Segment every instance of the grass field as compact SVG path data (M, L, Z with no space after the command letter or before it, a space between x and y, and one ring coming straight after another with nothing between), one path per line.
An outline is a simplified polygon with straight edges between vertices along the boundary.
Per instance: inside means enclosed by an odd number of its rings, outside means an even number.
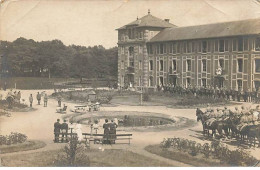
M9 153L22 151L33 150L41 148L46 146L47 145L43 142L41 141L25 141L27 142L17 144L9 145L0 145L0 149L1 153Z
M108 150L100 151L102 150L90 149L86 154L89 158L91 167L105 167L103 166L110 167L163 167L170 166L169 164L140 155L126 150ZM20 166L27 167L44 167L57 166L53 163L57 156L61 151L62 150L50 150L52 151L36 152L37 153L24 154L9 156L2 157L2 165L5 166L12 167L17 166L22 167Z
M78 79L74 79L70 78L69 79L63 78L49 78L51 79L44 77L15 77L13 78L2 78L0 82L0 87L3 89L5 81L7 84L7 88L15 88L15 83L17 89L53 89L54 87L54 83L66 82L71 81L79 81Z

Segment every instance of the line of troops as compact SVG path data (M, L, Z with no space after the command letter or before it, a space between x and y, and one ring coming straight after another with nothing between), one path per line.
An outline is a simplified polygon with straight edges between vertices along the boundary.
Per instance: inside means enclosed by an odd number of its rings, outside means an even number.
M224 98L228 100L234 100L241 101L242 98L244 102L253 102L251 101L257 102L259 94L258 95L258 90L254 87L252 91L250 89L246 90L240 89L228 89L224 87L220 89L217 85L216 87L210 85L206 86L193 86L189 85L187 88L185 85L180 86L178 85L175 86L171 84L166 84L168 85L161 85L157 87L157 90L160 91L168 92L177 94L181 95L185 95L192 94L195 96L203 96L215 98Z
M232 118L229 120L235 120L235 119L239 122L236 122L237 126L237 127L240 131L241 129L244 125L255 125L259 123L260 119L260 106L258 105L253 109L250 107L241 106L241 110L237 107L235 107L235 110L231 110L226 107L223 109L218 108L216 109L211 108L208 104L208 106L204 115L206 118L208 123L210 123L215 120L220 121L224 121L228 119L226 118Z

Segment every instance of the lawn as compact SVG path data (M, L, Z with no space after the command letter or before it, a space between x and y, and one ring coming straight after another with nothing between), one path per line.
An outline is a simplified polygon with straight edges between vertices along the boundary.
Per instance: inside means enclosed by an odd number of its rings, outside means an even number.
M86 154L89 158L91 167L105 167L103 166L110 167L161 167L170 166L169 164L140 155L126 150L118 150L114 149L110 150L105 150L103 151L95 149L90 149ZM59 153L63 151L60 150L50 150L52 151L36 152L37 153L23 154L10 156L6 156L2 157L2 164L3 166L14 167L16 166L21 167L44 167L57 166L53 164L53 163Z
M22 151L33 150L41 148L46 146L46 144L44 142L40 141L27 141L23 143L14 144L10 145L0 145L0 150L2 154L7 153L17 152Z
M69 79L63 78L50 78L50 79L46 77L15 77L11 78L2 78L0 82L0 87L3 88L4 86L4 82L8 83L7 84L7 88L15 88L15 83L17 89L53 89L54 87L54 83L66 82L71 81L79 81L78 79L68 78Z

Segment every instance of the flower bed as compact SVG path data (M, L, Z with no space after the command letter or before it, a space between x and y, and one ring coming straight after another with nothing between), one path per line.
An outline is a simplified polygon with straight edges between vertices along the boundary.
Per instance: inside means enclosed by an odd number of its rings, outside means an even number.
M0 135L0 145L9 145L21 143L25 142L27 140L27 136L23 134L15 132L11 132L11 134L9 135L5 135L7 136Z

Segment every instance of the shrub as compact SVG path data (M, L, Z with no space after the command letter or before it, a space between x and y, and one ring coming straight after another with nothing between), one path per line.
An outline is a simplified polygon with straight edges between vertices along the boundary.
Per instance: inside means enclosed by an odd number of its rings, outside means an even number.
M73 136L75 137L71 137L69 142L68 145L65 146L62 153L58 154L57 158L54 161L54 165L57 166L89 166L90 164L90 162L88 157L86 154L87 151L85 146L79 143L77 136Z
M23 134L15 132L11 132L11 134L9 135L5 135L7 136L0 135L0 145L9 145L13 144L22 143L26 141L27 140L27 136Z

